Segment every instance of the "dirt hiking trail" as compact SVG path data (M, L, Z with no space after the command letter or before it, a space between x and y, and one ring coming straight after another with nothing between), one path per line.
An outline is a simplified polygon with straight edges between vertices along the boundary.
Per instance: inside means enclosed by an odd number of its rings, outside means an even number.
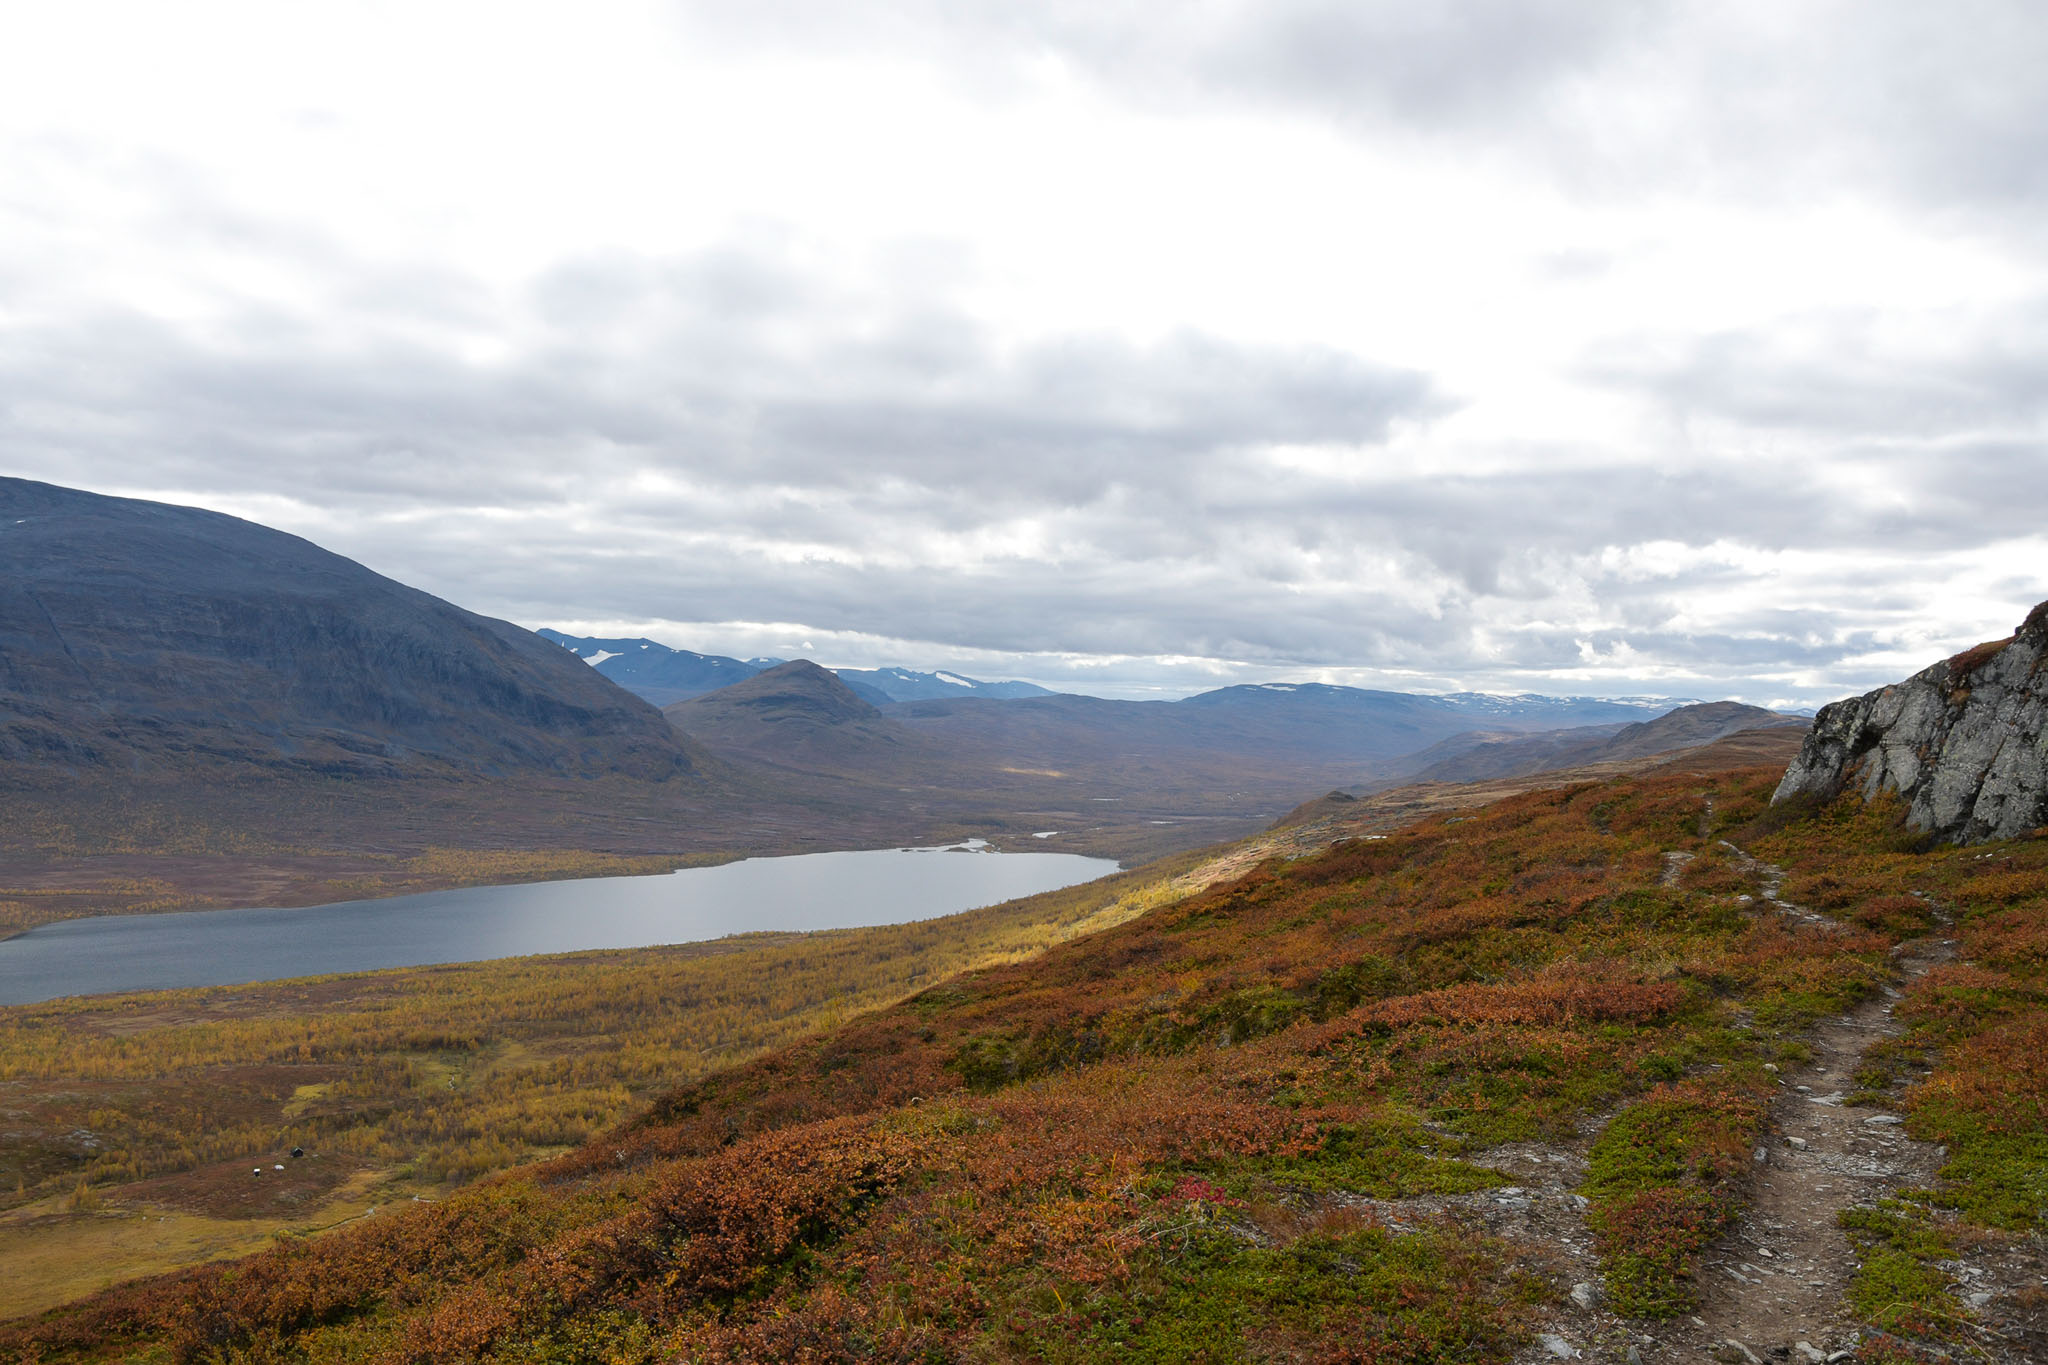
M1782 1360L1804 1365L1851 1357L1858 1329L1846 1298L1857 1257L1836 1217L1843 1208L1874 1204L1904 1188L1930 1186L1945 1157L1939 1147L1909 1139L1895 1113L1847 1104L1866 1053L1875 1041L1905 1032L1893 1011L1904 987L1954 955L1954 942L1938 934L1900 944L1893 955L1899 978L1849 1013L1821 1024L1807 1039L1813 1060L1782 1075L1783 1088L1771 1111L1764 1144L1757 1149L1755 1181L1740 1219L1700 1257L1700 1311L1651 1331L1656 1348L1642 1351L1644 1360L1714 1360L1737 1365ZM1758 877L1764 904L1786 918L1823 927L1836 922L1780 898L1783 872L1724 843Z
M1849 1104L1870 1047L1906 1031L1893 1007L1915 980L1955 957L1955 943L1941 928L1893 949L1894 980L1850 1012L1827 1020L1806 1037L1812 1060L1784 1071L1741 1216L1699 1259L1699 1311L1662 1322L1622 1319L1605 1306L1593 1250L1568 1194L1584 1171L1585 1139L1564 1148L1498 1148L1480 1160L1523 1179L1526 1188L1476 1197L1493 1232L1549 1244L1555 1273L1578 1283L1545 1332L1517 1357L1521 1362L1595 1361L1629 1365L1852 1365L1864 1330L1847 1301L1859 1256L1837 1219L1839 1212L1933 1185L1946 1157L1945 1149L1907 1137L1900 1117L1883 1109ZM2029 1241L1945 1264L1974 1309L2042 1279L2037 1245ZM1978 1326L1975 1339L1952 1350L1953 1358L1998 1364L2047 1361L2031 1339ZM1758 879L1757 908L1818 928L1834 929L1840 922L1780 899L1781 870L1725 845ZM1691 855L1667 852L1664 883L1675 885Z
M1678 1319L1670 1344L1718 1360L1823 1360L1853 1346L1857 1326L1847 1309L1847 1292L1857 1258L1836 1216L1844 1208L1873 1204L1903 1189L1930 1186L1944 1159L1940 1148L1906 1138L1900 1118L1889 1112L1846 1104L1866 1051L1875 1040L1904 1032L1892 1013L1900 989L1888 986L1880 995L1819 1028L1809 1041L1814 1061L1784 1076L1785 1088L1773 1107L1768 1145L1759 1148L1758 1174L1743 1216L1701 1259L1701 1309L1696 1319ZM1953 943L1928 937L1904 945L1895 957L1907 983L1953 955ZM1689 1359L1680 1348L1672 1359Z

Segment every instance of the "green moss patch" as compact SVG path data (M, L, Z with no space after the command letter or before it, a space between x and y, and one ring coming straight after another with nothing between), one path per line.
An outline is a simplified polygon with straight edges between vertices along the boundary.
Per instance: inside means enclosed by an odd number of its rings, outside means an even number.
M1736 1205L1731 1182L1748 1164L1768 1110L1763 1086L1751 1077L1726 1074L1714 1079L1662 1086L1611 1120L1594 1143L1582 1192L1590 1200L1589 1222L1598 1240L1611 1301L1620 1313L1665 1318L1691 1309L1697 1302L1691 1283L1697 1254L1734 1215Z
M1357 1361L1385 1365L1448 1361L1505 1362L1525 1336L1522 1310L1543 1291L1530 1279L1501 1275L1495 1254L1483 1244L1446 1234L1396 1235L1374 1227L1306 1235L1283 1246L1259 1247L1226 1230L1207 1226L1183 1238L1157 1234L1122 1285L1095 1287L1046 1283L1022 1299L989 1334L993 1353L1078 1362L1197 1362L1214 1365L1277 1358Z

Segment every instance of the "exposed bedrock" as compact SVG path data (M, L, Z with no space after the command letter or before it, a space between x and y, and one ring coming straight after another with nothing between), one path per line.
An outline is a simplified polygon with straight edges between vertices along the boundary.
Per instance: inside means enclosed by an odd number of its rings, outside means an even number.
M1907 801L1910 826L1958 843L2017 837L2048 823L2048 645L2048 601L2036 606L2013 637L1984 644L1930 667L1903 682L1824 707L1773 797L1774 803L1805 794L1826 799L1853 785L1867 800L1890 790Z

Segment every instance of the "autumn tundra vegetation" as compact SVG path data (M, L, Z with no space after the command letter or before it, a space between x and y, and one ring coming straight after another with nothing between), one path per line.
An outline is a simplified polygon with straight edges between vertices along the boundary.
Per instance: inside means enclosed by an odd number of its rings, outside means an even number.
M1956 849L1912 834L1888 801L1767 806L1776 769L1628 778L1541 791L1254 869L1028 959L934 981L913 995L675 1088L572 1150L240 1259L126 1285L5 1327L0 1345L23 1358L169 1360L1506 1360L1528 1344L1567 1290L1546 1250L1456 1215L1457 1199L1508 1185L1493 1155L1516 1143L1583 1143L1582 1213L1614 1311L1645 1323L1694 1309L1703 1247L1743 1215L1748 1173L1781 1083L1816 1023L1895 983L1899 944L1934 933L1956 940L1954 959L1914 980L1898 1007L1909 1031L1872 1049L1858 1100L1896 1110L1912 1133L1945 1146L1946 1164L1933 1188L1843 1218L1861 1257L1850 1300L1872 1329L1865 1357L1972 1349L1985 1339L1938 1267L1957 1243L2029 1233L2048 1212L2048 840ZM6 1046L16 1068L36 1044L119 1053L46 1013L30 1026L18 1010Z
M272 1235L321 1227L567 1149L613 1126L677 1083L835 1025L966 968L1017 960L1065 938L1132 917L1245 855L1182 855L1080 886L932 921L815 933L760 933L661 948L576 953L226 987L63 999L0 1011L0 1086L10 1118L0 1140L0 1255L12 1272L0 1284L0 1317L59 1302L111 1281L267 1245ZM277 1157L296 1148L308 1154L276 1173Z

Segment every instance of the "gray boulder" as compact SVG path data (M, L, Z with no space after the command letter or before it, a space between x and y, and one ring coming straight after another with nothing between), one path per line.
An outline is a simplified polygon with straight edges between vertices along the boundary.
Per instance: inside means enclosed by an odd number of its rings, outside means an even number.
M2048 625L2048 601L2035 607L2012 638L1983 644L1922 671L1906 681L1824 707L1773 796L1773 804L1802 796L1827 799L1852 786L1868 800L1893 791L1907 803L1909 826L1958 843L2018 837L2048 823Z

